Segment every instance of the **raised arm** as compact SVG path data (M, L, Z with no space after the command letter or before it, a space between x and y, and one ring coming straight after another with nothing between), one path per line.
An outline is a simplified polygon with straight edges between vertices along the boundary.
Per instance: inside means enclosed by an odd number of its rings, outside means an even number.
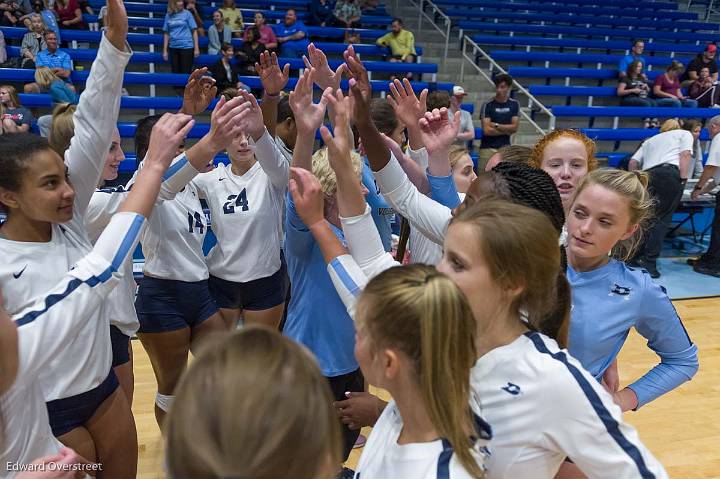
M450 208L454 208L460 204L460 200L452 174L449 159L449 151L459 129L460 118L461 114L458 110L452 118L449 114L449 110L443 108L427 112L424 118L419 120L422 139L428 153L429 162L428 167L428 177L431 198Z
M329 88L323 94L319 103L315 104L313 100L313 80L315 73L314 67L306 70L299 79L294 90L290 95L289 100L290 106L294 114L297 128L297 139L293 153L292 166L312 171L312 153L316 130L322 125L328 100L327 95L333 94Z
M108 0L108 29L102 39L88 79L86 89L81 96L79 104L74 116L75 133L65 154L65 162L76 191L75 204L76 213L83 215L99 180L118 117L124 69L132 54L125 41L127 34L127 16L123 3L118 0Z
M280 94L287 84L289 77L289 64L285 64L283 69L281 70L278 63L277 54L266 51L260 54L260 61L254 64L256 72L260 78L263 86L263 101L261 106L264 124L270 135L274 138L277 122L277 106L280 98Z
M207 66L202 68L195 69L191 74L185 87L183 97L183 103L179 112L188 115L197 115L203 113L208 107L217 95L217 87L213 78L205 75L208 70Z
M419 99L416 95L409 80L404 78L402 82L396 79L390 84L391 95L387 99L388 103L393 107L399 120L404 123L408 131L408 137L409 147L414 150L419 150L425 146L422 139L419 122L424 116L427 110L426 102L428 93L427 89L422 89Z

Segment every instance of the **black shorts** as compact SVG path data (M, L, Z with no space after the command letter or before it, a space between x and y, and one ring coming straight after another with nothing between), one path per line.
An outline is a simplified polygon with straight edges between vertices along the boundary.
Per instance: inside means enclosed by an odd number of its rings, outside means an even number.
M199 325L217 312L219 308L210 294L208 281L188 282L162 279L144 276L140 283L135 303L136 310L140 324L139 333L158 333L179 330L188 327L193 328Z
M279 270L270 276L247 282L232 282L210 275L209 282L210 292L218 307L228 309L239 309L253 311L258 311L270 309L284 303L285 301L288 284L287 269L284 257L281 256L281 265Z
M130 337L125 335L120 329L110 324L110 334L112 349L112 368L128 363L130 360L129 349Z
M102 383L90 391L66 398L54 400L46 403L51 428L54 436L59 437L87 423L91 418L100 406L117 388L119 383L113 370L110 368L110 373Z

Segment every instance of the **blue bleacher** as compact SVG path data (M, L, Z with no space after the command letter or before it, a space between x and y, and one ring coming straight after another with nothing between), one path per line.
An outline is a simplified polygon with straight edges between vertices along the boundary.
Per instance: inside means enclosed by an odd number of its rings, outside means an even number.
M555 117L579 117L584 118L607 117L632 118L655 118L659 117L666 118L710 118L720 114L719 109L707 108L680 108L658 107L624 107L620 106L616 107L558 106L553 106L550 108Z
M591 40L572 38L551 38L520 36L482 35L474 35L470 37L475 43L482 45L502 45L552 47L560 49L571 48L592 49L610 51L614 50L619 51L628 51L630 47L628 40ZM655 52L698 53L702 51L705 46L688 44L651 42L645 44L645 52L648 54Z
M483 10L496 11L510 10L514 12L561 13L584 15L590 15L594 14L643 19L690 20L697 20L697 14L692 12L646 9L625 9L617 7L607 7L599 5L591 6L571 6L557 3L553 4L523 3L516 2L476 1L473 8L446 8L442 11L450 17L461 18L472 18L485 15ZM462 3L452 0L440 1L438 5L450 5L457 6Z
M647 5L652 5L652 9L663 10L677 11L678 7L677 3L669 2L651 2L629 3L623 0L605 0L601 2L597 0L568 0L562 2L562 5L575 5L579 7L594 7L602 4L610 7L631 10L647 10ZM456 6L489 8L500 5L513 4L529 5L531 4L512 1L510 2L503 2L488 0L434 0L434 3L439 6L447 6L451 7ZM553 6L558 4L558 0L534 0L533 5L539 5L550 4Z
M592 64L592 68L597 64L618 65L624 55L601 54L587 53L564 53L541 51L499 50L493 50L488 53L495 61L503 61L526 62L532 67L532 63L564 63L581 65L584 64ZM651 66L663 68L667 66L674 60L680 61L686 65L692 60L688 57L673 57L665 56L649 55L644 57L646 61L645 67Z
M580 68L554 68L532 67L510 67L507 72L514 77L523 78L568 78L597 79L601 80L610 79L616 80L618 77L618 73L617 69L602 69ZM644 72L651 82L658 76L664 73L664 69Z
M480 29L479 25L484 22L477 20L479 18L527 23L538 23L560 24L619 27L637 27L638 19L631 18L602 16L564 15L538 14L511 12L491 12L487 11L482 15L475 16L476 20L467 20L457 22L456 26L463 30L472 31ZM642 26L646 28L653 28L657 30L684 31L718 31L718 25L706 22L669 20L663 20L643 19Z

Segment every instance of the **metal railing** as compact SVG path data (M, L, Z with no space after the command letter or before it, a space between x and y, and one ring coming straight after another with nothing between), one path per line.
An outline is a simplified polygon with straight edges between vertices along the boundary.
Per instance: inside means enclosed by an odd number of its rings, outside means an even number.
M466 35L461 38L462 46L461 50L463 58L469 62L476 71L485 79L490 83L494 85L492 77L494 71L507 74L507 71L496 62L475 42ZM531 112L540 113L547 115L548 127L544 129L525 111L521 108L520 113L540 134L544 134L555 128L556 117L550 110L524 87L516 81L513 81L513 88L520 94L524 95L528 101L528 107ZM477 64L477 59L483 59L489 63L489 71L487 72ZM465 62L461 63L460 81L464 81L465 69ZM468 45L472 49L470 56L468 53Z
M442 10L442 9L429 0L409 0L410 3L418 8L418 26L415 35L417 38L421 35L423 17L427 19L430 25L438 31L445 38L444 53L441 63L445 67L445 60L448 55L451 27L452 29L452 21ZM440 27L436 22L437 17L441 18L443 23L443 27ZM431 14L426 13L424 7L429 7L431 10ZM396 8L399 6L396 0Z

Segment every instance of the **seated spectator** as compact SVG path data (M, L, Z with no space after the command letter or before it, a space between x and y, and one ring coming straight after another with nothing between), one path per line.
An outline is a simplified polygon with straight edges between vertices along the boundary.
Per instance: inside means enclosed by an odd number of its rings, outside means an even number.
M236 6L235 0L223 0L223 6L219 9L222 12L225 23L229 27L234 36L239 37L242 33L244 25L241 11Z
M284 19L284 23L277 26L277 42L280 44L282 56L299 58L306 52L309 44L307 28L302 21L297 19L297 14L295 9L288 9Z
M361 21L360 23L362 12L360 6L355 0L337 0L336 4L333 10L332 26L347 28L361 28Z
M47 67L51 70L54 75L68 83L69 88L74 90L74 88L70 83L70 76L72 72L72 63L69 55L58 49L58 43L56 35L53 31L45 31L45 42L48 48L40 51L36 56L35 60L36 68ZM31 83L24 86L24 93L35 93L44 92L37 83Z
M206 36L206 32L204 28L203 21L197 7L196 0L185 0L185 7L192 15L196 23L197 27L197 32L199 36Z
M630 64L634 61L640 61L644 65L648 64L642 54L644 51L644 40L636 39L633 43L632 48L630 53L622 58L618 66L619 74L621 78L627 74L628 68Z
M221 10L216 10L212 15L213 23L208 30L208 54L212 55L216 55L220 53L223 44L227 43L231 43L232 37L231 28L225 25L223 14Z
M30 111L21 105L16 89L12 86L3 84L0 88L0 102L1 108L0 119L2 122L2 132L7 134L10 133L24 133L28 132L34 120Z
M234 63L234 48L232 44L228 43L224 43L221 50L221 56L219 60L209 68L209 72L216 82L217 91L221 92L228 88L240 88L240 84L239 80L240 70L238 66Z
M271 27L267 25L264 15L260 12L255 12L254 17L254 26L258 31L260 35L259 42L266 49L272 52L277 50L278 42L275 33ZM253 27L251 26L245 31L244 40L248 41L248 30Z
M246 37L237 56L241 63L241 74L248 75L255 75L255 64L260 62L260 54L265 51L265 47L260 42L261 35L258 29L254 25L245 31L245 35Z
M35 79L41 91L50 93L53 106L57 113L59 106L76 104L78 99L74 91L69 88L67 84L58 77L47 67L39 67L35 73ZM52 115L43 115L38 120L38 126L41 136L48 138L52 125Z
M697 55L689 64L685 72L681 78L681 85L683 88L687 88L700 77L700 69L705 68L709 69L710 76L713 82L718 81L718 66L715 57L717 49L717 46L713 44L708 44L703 53Z
M685 67L679 61L673 61L664 74L658 76L655 80L653 89L653 93L656 100L657 106L680 107L688 107L692 108L697 107L698 104L696 100L685 97L681 90L680 85L679 77Z
M3 13L2 21L0 23L5 26L17 27L24 26L28 26L20 19L32 12L32 7L29 0L3 0L0 3L0 9Z
M59 18L61 27L67 29L74 29L78 30L87 29L87 26L84 21L78 0L55 0L54 8Z
M390 47L392 55L389 61L394 62L401 62L414 63L417 55L414 44L414 36L412 32L405 30L402 20L399 17L392 20L391 28L391 32L377 39L376 44L380 46Z
M720 88L717 87L717 81L714 81L711 75L709 67L702 67L699 76L689 87L688 92L689 97L697 101L699 107L707 108L708 107L719 106Z
M616 93L621 98L620 103L621 106L629 106L652 107L657 106L656 100L649 98L650 88L646 75L643 72L643 63L637 60L630 63L624 75L620 77ZM645 128L657 127L657 119L645 118L644 123Z
M40 14L34 13L30 15L31 29L23 37L21 45L21 68L35 69L35 56L41 51L47 49L47 45L45 41L44 35L46 28L42 18Z
M472 116L469 112L464 110L461 108L463 99L467 94L462 86L457 85L453 87L452 97L450 98L451 110L453 114L458 111L461 111L460 126L457 137L454 143L456 145L463 146L467 146L467 143L473 140L475 136L474 126Z
M333 8L331 4L328 0L312 0L309 6L309 11L307 25L320 26L324 27L332 25L333 15Z
M50 30L55 32L58 43L61 41L60 29L58 25L56 13L52 8L48 7L48 3L47 0L33 0L32 6L34 14L39 14L42 18L46 30ZM28 21L30 21L30 14L28 17Z

